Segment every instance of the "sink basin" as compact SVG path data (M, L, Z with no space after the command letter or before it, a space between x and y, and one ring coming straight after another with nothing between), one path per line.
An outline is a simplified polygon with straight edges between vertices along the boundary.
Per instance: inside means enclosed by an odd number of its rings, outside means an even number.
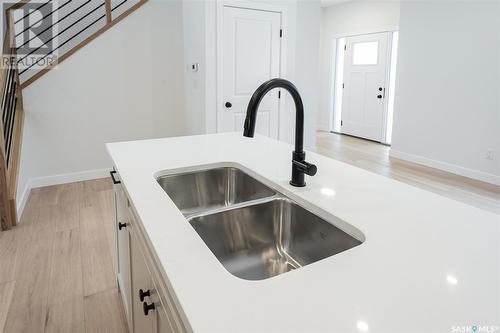
M347 228L348 224L332 215L328 221L304 208L283 194L267 186L236 167L214 167L214 168L162 176L157 179L158 183L170 197L214 255L230 273L240 278L248 280L263 280L302 267L347 250L361 244L364 240L362 234L353 228L354 237L336 226Z
M186 216L203 211L207 211L240 203L250 201L275 195L275 191L245 173L239 169L232 167L221 167L211 169L171 175L161 176L157 180L160 185L165 191L184 215Z
M249 280L259 280L269 278L315 262L359 245L361 241L351 236L337 227L286 198L273 198L260 202L212 213L191 217L189 222L217 258L229 272L238 277Z

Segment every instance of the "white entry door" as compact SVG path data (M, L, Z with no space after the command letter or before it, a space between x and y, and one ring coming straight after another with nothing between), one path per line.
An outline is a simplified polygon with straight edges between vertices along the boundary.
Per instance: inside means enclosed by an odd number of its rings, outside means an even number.
M388 51L389 33L377 33L346 38L344 66L344 81L342 103L342 116L341 129L343 133L380 142L383 141L384 116L386 108L387 87L386 83L388 60Z
M221 39L219 45L221 49L218 55L218 71L219 88L217 114L217 132L243 131L244 121L249 100L251 96L259 85L268 80L280 76L280 45L281 13L266 11L224 6L222 21L220 25L219 38ZM258 133L278 139L279 119L279 101L278 90L272 90L261 102L257 118L256 129Z

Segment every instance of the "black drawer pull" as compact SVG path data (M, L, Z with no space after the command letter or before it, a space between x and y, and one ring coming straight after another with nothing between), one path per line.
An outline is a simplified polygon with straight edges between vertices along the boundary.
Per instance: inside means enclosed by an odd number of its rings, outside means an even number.
M125 223L123 223L119 222L118 225L119 230L122 230L122 228L126 228L127 224Z
M110 171L110 175L112 179L114 185L115 184L119 184L122 182L120 181L115 179L115 176L114 176L117 172L115 170L111 170L113 171Z
M139 297L141 302L144 302L145 297L150 296L151 296L150 294L150 290L144 291L141 289L139 291Z
M144 315L147 316L150 310L154 310L155 308L155 307L154 303L152 303L148 305L147 302L143 302L143 305Z

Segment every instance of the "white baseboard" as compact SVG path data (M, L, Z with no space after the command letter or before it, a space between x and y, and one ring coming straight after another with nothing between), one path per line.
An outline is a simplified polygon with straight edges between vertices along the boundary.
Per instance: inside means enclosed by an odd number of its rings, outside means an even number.
M43 187L47 186L63 184L81 181L103 178L109 176L110 169L98 169L94 170L90 170L72 173L62 174L50 176L32 178L30 179L32 187L33 188Z
M391 149L390 152L390 156L396 158L407 161L430 167L455 174L466 177L496 185L500 185L500 176L495 175L472 169L467 168L452 164L427 158L422 156L407 153Z
M94 170L90 170L72 173L62 174L43 177L30 178L27 183L22 193L20 198L17 198L17 210L18 216L21 216L24 209L31 190L31 189L36 188L48 186L55 185L70 183L95 179L105 178L109 176L110 169L98 169Z
M25 207L32 187L31 183L31 179L29 179L26 184L21 195L21 197L16 199L17 207L17 214L18 218L20 218Z

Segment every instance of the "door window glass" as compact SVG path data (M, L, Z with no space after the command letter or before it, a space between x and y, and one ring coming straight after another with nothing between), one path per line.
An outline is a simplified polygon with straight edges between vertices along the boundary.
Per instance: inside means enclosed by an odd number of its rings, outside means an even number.
M353 65L376 65L378 61L378 41L373 41L371 42L362 42L353 44L353 62L352 60Z

